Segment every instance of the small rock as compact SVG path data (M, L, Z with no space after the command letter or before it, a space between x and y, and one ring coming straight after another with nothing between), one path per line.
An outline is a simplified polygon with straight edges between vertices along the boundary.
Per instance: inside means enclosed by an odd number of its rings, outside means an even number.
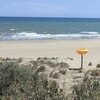
M91 61L88 65L88 66L92 66L92 62Z

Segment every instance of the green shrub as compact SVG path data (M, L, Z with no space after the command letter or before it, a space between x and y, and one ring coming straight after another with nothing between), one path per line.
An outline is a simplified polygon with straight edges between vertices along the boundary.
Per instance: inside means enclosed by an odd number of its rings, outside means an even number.
M3 62L0 66L0 99L3 100L67 100L67 99L60 90L58 84L54 81L48 80L45 74L43 73L41 74L37 73L37 69L32 69L32 67L28 65L24 65L18 64L18 62L17 61L13 62L9 62L11 61L7 62Z
M92 76L100 76L100 70L92 70L91 73Z
M77 85L74 85L73 88L73 93L75 96L74 100L99 100L100 98L100 85L99 81L91 79L86 76L84 77L86 78L84 78L82 83Z
M66 74L67 70L65 69L60 69L60 71L59 72L64 75Z
M97 63L96 68L100 68L100 64L98 64Z
M8 63L9 62L6 62L1 65L0 66L0 95L2 95L2 94L7 88L8 87L13 83L15 74L15 69L18 65L16 63L12 62Z

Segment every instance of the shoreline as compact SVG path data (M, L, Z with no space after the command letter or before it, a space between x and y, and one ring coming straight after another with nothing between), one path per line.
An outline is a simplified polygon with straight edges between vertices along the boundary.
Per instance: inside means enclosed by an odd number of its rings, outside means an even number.
M8 40L0 40L0 42L3 41L77 41L80 40L78 41L83 40L81 41L90 40L100 40L100 38L93 38L87 39L89 38L85 39L80 39L82 38L78 39L25 39L13 40L14 39Z

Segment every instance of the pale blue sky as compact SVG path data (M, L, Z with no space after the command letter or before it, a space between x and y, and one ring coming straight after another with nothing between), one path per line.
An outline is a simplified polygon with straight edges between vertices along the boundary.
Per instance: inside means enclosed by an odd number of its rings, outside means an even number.
M91 18L95 17L96 18L100 18L100 0L0 0L0 16L24 16L29 17L27 16L32 17L87 17Z

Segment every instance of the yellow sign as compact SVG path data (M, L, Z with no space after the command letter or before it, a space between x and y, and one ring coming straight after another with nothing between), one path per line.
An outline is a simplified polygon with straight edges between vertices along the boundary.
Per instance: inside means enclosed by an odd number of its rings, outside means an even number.
M79 48L77 51L77 53L81 55L85 55L88 51L88 49L84 48Z

